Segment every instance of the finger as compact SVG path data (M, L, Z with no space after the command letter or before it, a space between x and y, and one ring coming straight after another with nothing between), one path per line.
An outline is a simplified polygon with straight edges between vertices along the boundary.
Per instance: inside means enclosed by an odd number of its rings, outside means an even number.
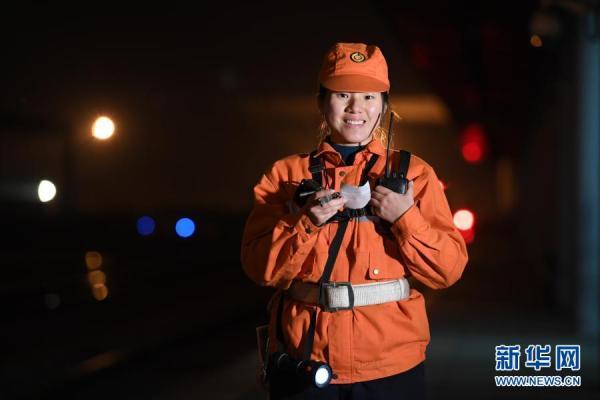
M320 198L313 198L311 202L311 206L310 206L313 211L313 212L317 209L322 208L322 204L323 205L320 199L323 197L318 197Z
M321 214L320 212L321 217L325 220L327 220L337 213L338 211L338 209L331 208L328 208L321 210Z
M308 198L305 206L309 207L311 209L320 204L318 200L320 193L322 193L322 191L318 191L309 196Z
M323 206L328 203L336 199L342 198L341 193L337 192L332 192L316 199L319 204Z
M396 193L386 188L383 188L387 190L387 192L382 191L384 190L376 191L375 191L371 193L372 197L374 197L379 200L383 200L385 197L391 193Z
M328 212L332 209L337 209L341 207L345 204L346 200L346 199L341 198L337 198L329 201L324 201L321 203L319 199L315 200L315 203L314 210L320 210L320 212Z
M393 191L386 187L381 185L379 185L375 188L375 192L379 193L384 195L389 193Z
M325 194L324 196L316 197L312 200L311 204L311 208L316 209L325 207L331 200L331 198L326 197L331 195L329 195Z
M381 209L379 206L380 205L372 204L371 205L371 209L374 214L378 216L380 215Z
M340 198L338 199L332 200L331 202L327 203L325 207L324 208L334 209L336 210L342 207L343 207L346 202L346 199Z
M412 180L410 181L409 181L407 190L406 195L411 195L409 196L413 197L414 191L414 184Z
M315 199L318 199L325 196L330 195L334 193L334 190L330 189L326 189L316 192L315 197Z
M371 204L375 207L379 208L381 204L380 200L377 199L372 197L370 201L370 205Z

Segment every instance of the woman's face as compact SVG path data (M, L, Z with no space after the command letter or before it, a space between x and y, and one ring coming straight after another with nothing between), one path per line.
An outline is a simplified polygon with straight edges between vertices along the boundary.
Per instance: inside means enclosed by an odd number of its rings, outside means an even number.
M375 124L379 124L383 101L381 93L375 92L339 92L329 91L324 100L322 107L323 114L327 123L331 129L331 138L334 143L345 144L367 144L371 139Z

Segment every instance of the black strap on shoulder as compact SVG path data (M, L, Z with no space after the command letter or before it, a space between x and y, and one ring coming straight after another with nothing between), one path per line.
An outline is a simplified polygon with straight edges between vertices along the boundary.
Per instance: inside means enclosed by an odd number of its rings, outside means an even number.
M377 161L379 157L379 155L375 154L374 153L368 161L366 165L362 175L360 184L361 186L368 181L368 174Z
M410 161L411 156L410 152L404 150L400 150L400 158L398 172L398 176L402 178L406 178Z
M322 172L324 168L323 162L321 157L316 157L317 150L313 150L309 156L309 170L312 175L312 179L322 186L323 185Z
M304 359L309 361L313 348L318 308L324 299L322 299L322 285L329 282L335 261L339 252L340 248L347 226L348 220L344 220L339 223L337 232L329 248L328 257L323 273L319 281L319 293L317 305L313 314L312 314L310 323L305 342L304 351Z

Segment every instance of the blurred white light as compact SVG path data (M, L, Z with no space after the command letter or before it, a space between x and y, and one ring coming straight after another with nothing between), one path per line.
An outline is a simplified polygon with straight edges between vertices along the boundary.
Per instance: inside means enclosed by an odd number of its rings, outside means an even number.
M112 120L106 116L102 116L97 118L93 125L92 129L92 133L94 137L101 140L105 140L111 137L115 130L115 126Z
M462 209L455 212L453 219L455 225L458 229L463 230L468 230L472 228L474 224L474 215L470 210Z
M320 385L324 384L329 380L330 376L329 370L326 370L328 369L322 367L318 369L315 375L315 382Z
M55 198L56 192L56 188L54 184L50 181L46 180L42 180L39 184L38 189L38 197L41 202L48 202Z

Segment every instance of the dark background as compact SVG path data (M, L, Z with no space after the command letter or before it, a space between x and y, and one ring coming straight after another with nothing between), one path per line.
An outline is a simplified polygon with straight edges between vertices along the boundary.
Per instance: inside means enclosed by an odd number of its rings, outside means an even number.
M254 326L266 321L265 306L272 290L254 285L242 272L239 259L241 233L252 204L252 187L276 158L313 149L317 144L316 78L324 52L336 41L377 43L389 64L392 106L404 119L396 134L396 147L408 149L431 164L444 184L451 209L467 208L475 213L475 237L469 245L470 259L462 279L449 289L436 291L420 286L426 297L432 337L426 363L429 398L592 398L598 395L599 318L598 195L599 32L590 28L598 2L568 1L351 2L277 2L221 3L193 7L184 3L144 4L100 3L75 6L46 2L29 2L0 15L1 71L0 113L0 218L2 230L0 261L0 398L264 399L253 380L256 365ZM581 388L495 388L494 346L505 344L548 344L581 344L582 358ZM85 253L100 252L108 297L97 301L88 281ZM461 155L461 139L475 125L486 139L484 157L478 164L467 163ZM98 115L109 115L116 123L116 134L106 142L92 139L89 128ZM51 179L59 189L55 200L41 204L35 190L40 179ZM174 233L173 224L184 215L196 221L195 235L183 240ZM154 234L144 238L136 232L136 220L143 215L153 216L157 225ZM542 47L531 45L533 34L541 36ZM523 367L519 375L536 374ZM539 374L560 374L552 369Z

